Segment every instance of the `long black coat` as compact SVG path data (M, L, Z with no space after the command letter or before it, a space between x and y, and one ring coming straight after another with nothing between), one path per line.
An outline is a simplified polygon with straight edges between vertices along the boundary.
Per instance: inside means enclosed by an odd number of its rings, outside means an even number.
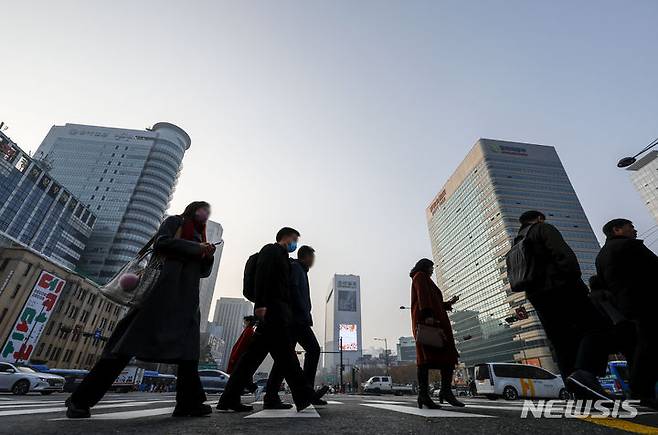
M658 270L658 257L649 249L645 246L642 240L632 239L621 237L609 237L596 258L597 275L605 288L615 296L617 306L626 317L633 319L647 315L654 311L658 300L658 282L656 274Z
M177 238L176 235L184 220L178 216L170 216L162 223L156 236L154 247L156 254L163 254L166 258L159 279L148 298L141 307L131 309L117 325L104 350L104 357L120 356L133 356L145 361L172 363L199 359L200 339L199 285L200 278L209 276L213 262L213 257L202 259L201 255L202 251L200 241L191 241Z

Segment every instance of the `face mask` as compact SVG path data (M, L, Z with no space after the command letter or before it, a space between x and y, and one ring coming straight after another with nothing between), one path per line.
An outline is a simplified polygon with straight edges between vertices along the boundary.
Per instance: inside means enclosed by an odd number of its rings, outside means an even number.
M297 248L297 241L293 241L287 245L287 249L289 253L290 253L294 252Z
M209 215L210 215L209 211L205 209L198 209L195 214L195 220L199 222L204 223L209 219Z

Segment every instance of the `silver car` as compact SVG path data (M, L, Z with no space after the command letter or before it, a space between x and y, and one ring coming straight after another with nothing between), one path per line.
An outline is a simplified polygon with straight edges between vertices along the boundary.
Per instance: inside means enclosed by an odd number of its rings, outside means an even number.
M28 367L21 366L4 362L0 362L0 391L9 391L16 395L24 395L30 392L38 392L44 395L63 391L64 383L64 378L60 376L52 374L38 372Z
M211 369L205 370L199 370L199 374L204 391L208 393L219 393L223 392L226 385L230 376L223 371Z

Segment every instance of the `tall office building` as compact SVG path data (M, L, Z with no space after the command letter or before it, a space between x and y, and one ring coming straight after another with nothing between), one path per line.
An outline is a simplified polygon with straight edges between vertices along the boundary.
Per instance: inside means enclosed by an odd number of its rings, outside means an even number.
M214 261L212 270L210 276L200 280L199 291L199 302L201 318L201 332L206 332L208 327L208 320L218 274L219 266L223 249L223 243L217 249L214 255ZM218 242L222 240L223 228L219 223L212 221L208 221L206 228L206 236L208 241L212 243Z
M0 238L4 239L2 245L9 246L14 242L28 247L62 266L72 269L76 267L87 244L96 220L96 215L67 189L49 175L43 165L33 159L0 131Z
M626 169L631 172L630 176L634 185L639 192L653 218L658 222L658 151L651 151Z
M416 362L416 349L415 340L413 336L409 336L407 337L399 337L397 348L397 360L400 362Z
M594 262L599 245L580 203L554 147L485 139L480 139L429 205L426 212L438 284L446 299L458 294L461 298L454 308L451 318L462 361L468 366L483 362L498 361L516 361L539 365L553 371L557 370L548 340L534 311L523 293L511 293L506 275L505 257L519 228L518 218L524 211L536 209L545 213L549 222L557 227L578 257L585 281L595 272Z
M346 381L352 366L362 357L363 347L362 340L361 317L360 284L360 277L355 275L341 275L337 274L332 277L327 295L325 307L325 351L335 353L324 353L324 369L339 376L341 342L342 348L343 364L345 368L343 375Z
M161 122L146 130L132 130L72 124L53 126L41 144L35 156L51 167L50 174L57 179L96 214L97 220L94 230L81 259L79 268L82 273L100 283L104 283L114 275L122 265L129 261L154 234L163 218L178 178L184 153L190 147L191 141L186 132L173 124Z
M220 369L225 370L228 363L228 357L233 346L243 330L243 317L253 315L253 304L242 298L221 297L217 302L213 319L213 323L222 327L222 337L224 348L222 354Z

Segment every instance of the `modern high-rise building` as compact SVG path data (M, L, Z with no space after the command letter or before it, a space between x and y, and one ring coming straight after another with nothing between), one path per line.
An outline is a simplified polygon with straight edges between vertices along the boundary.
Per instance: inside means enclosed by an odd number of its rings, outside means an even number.
M646 206L656 222L658 222L658 151L651 151L637 161L626 169L631 172L630 176L633 183L640 194Z
M548 222L556 226L577 255L585 281L595 272L594 261L600 246L554 147L486 139L480 139L432 201L426 211L437 281L446 300L455 295L461 296L450 316L462 361L468 366L493 361L523 362L541 366L553 371L557 369L549 343L536 314L523 293L511 293L507 279L505 257L519 228L518 217L526 210L539 210L546 214Z
M79 271L99 283L104 283L112 277L122 265L134 257L139 250L154 234L162 220L171 198L179 174L184 153L190 147L191 141L187 133L173 124L161 122L146 130L133 130L72 124L53 126L34 155L51 168L49 173L81 200L97 217L96 225L79 264Z
M324 367L326 371L333 373L339 378L340 358L341 342L342 344L342 356L344 368L344 376L350 373L351 368L362 356L363 348L362 339L361 316L360 283L360 277L356 275L343 275L337 274L332 277L327 295L325 307L325 352L334 352L324 354Z
M416 362L416 349L415 340L413 336L409 336L407 337L399 337L397 345L397 360L400 362Z
M65 189L58 181L48 174L44 165L33 159L5 135L0 132L0 238L4 239L3 245L8 246L14 243L26 246L65 267L72 269L76 267L87 244L96 220L96 215L69 190Z
M218 275L219 266L223 249L223 244L218 246L214 255L214 261L212 270L210 276L200 280L199 291L199 302L201 318L201 332L206 332L208 325L208 319L213 298L216 283ZM223 228L219 223L212 221L208 221L206 228L206 236L208 241L212 243L218 242L222 240Z
M253 315L253 304L242 298L221 297L217 302L213 319L213 323L222 327L222 337L224 348L222 354L220 369L225 370L228 363L228 357L233 346L244 329L244 322L243 320L245 316Z

